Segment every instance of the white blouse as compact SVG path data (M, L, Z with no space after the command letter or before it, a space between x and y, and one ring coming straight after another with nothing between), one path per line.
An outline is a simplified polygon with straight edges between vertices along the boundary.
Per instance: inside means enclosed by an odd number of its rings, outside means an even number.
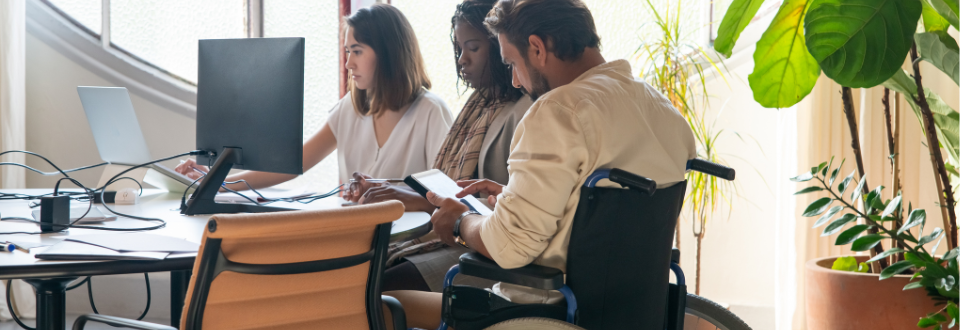
M431 169L441 146L453 122L452 115L446 103L437 95L428 91L421 94L410 106L396 125L382 148L378 146L372 116L361 116L355 111L350 92L345 95L331 111L328 123L337 141L337 153L339 161L339 176L342 183L347 183L352 177L353 172L361 172L376 178L401 179L411 174Z

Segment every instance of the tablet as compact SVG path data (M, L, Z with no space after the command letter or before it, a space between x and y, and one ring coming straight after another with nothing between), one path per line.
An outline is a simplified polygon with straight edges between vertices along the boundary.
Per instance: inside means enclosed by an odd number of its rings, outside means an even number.
M438 169L430 170L410 175L403 181L409 186L426 198L426 192L431 191L440 196L444 197L457 199L455 195L463 190L455 182ZM493 213L487 206L482 203L472 195L468 195L458 200L467 205L470 209L479 213L482 215L487 216Z

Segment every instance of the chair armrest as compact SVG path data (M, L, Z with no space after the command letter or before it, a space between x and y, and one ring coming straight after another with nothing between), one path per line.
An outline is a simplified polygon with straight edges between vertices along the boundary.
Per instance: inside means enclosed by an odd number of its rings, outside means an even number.
M531 264L526 266L514 269L503 269L493 261L476 252L461 254L459 261L459 268L461 274L518 285L540 289L549 290L557 290L564 286L564 273L558 269L549 267Z
M382 302L390 310L392 319L393 327L394 330L401 329L399 330L407 329L405 316L405 312L401 303L396 298L389 296L381 295ZM384 320L388 322L391 322L391 320Z
M95 314L84 314L77 318L73 326L72 330L82 330L88 321L103 323L115 327L120 327L145 330L177 330L174 327L146 322L123 318L111 316Z

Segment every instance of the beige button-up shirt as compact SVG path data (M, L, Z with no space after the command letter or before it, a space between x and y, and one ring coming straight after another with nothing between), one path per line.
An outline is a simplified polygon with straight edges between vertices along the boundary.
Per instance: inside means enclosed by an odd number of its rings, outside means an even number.
M509 182L500 195L493 214L483 221L480 235L491 256L503 268L517 268L532 263L565 270L568 246L573 218L578 205L580 190L587 177L597 169L618 168L653 179L662 188L684 180L686 161L696 156L694 137L686 121L665 97L648 84L635 78L627 61L618 60L599 65L589 70L569 84L556 88L540 97L531 107L520 122L513 138L508 162ZM510 293L516 288L502 283L496 291L517 302L541 302L536 299L526 299ZM544 291L542 302L555 300L548 299Z

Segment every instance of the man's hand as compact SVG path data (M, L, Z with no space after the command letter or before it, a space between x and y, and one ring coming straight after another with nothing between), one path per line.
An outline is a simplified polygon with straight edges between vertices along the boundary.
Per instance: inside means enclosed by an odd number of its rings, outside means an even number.
M457 198L462 198L468 195L472 195L480 192L489 195L487 198L489 205L495 206L497 200L496 198L502 191L504 187L503 185L487 179L480 180L466 180L458 181L457 185L465 189L456 195Z
M343 195L343 198L355 203L360 203L360 200L367 191L372 188L381 186L381 183L372 183L366 182L366 179L372 179L371 176L358 172L353 172L353 178L355 182L349 183L348 188Z
M433 225L433 230L440 238L443 242L451 246L459 245L455 241L453 235L454 225L458 217L469 210L467 206L456 199L441 197L431 192L427 192L427 199L432 205L439 207L433 214L430 221Z
M411 189L399 186L384 184L383 186L373 187L368 190L361 196L357 202L359 204L375 203L388 200L398 200L403 203L406 211L415 211L432 212L437 208L426 199Z

